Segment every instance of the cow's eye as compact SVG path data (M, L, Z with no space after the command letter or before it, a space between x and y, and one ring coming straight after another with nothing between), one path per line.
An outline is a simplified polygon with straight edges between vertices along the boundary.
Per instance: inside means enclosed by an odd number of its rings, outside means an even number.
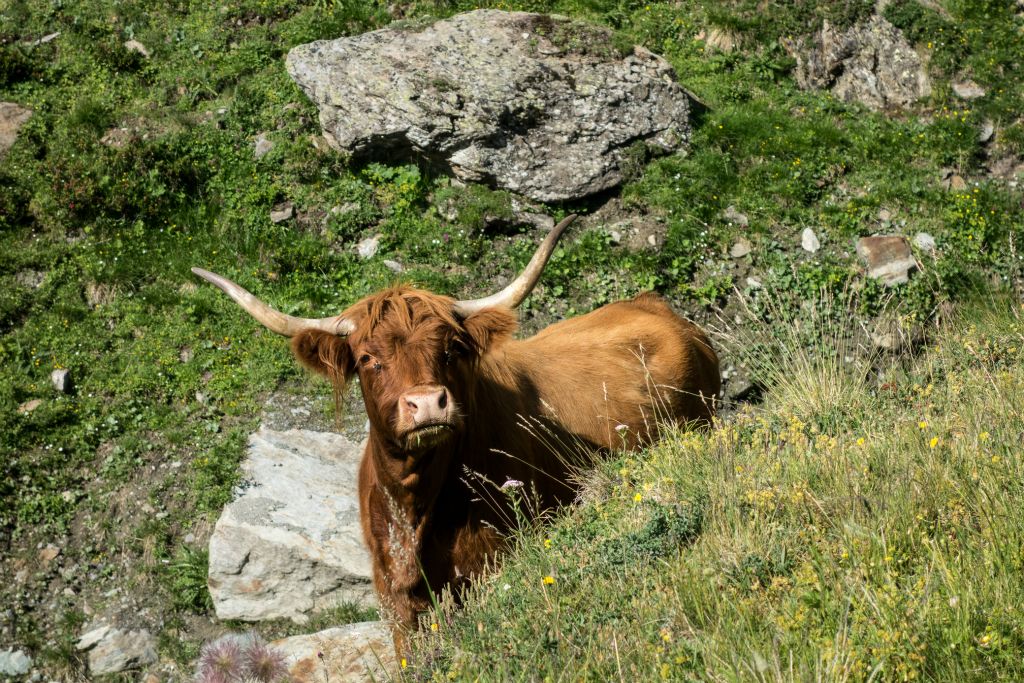
M453 341L446 348L444 354L444 359L445 363L449 364L462 357L465 355L467 349L461 342Z
M366 365L370 362L371 358L368 354L364 354L360 357L359 361L361 365Z

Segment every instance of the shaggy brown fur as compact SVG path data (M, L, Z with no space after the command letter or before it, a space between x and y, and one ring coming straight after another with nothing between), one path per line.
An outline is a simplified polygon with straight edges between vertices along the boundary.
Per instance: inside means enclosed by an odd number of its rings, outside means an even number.
M530 339L512 340L517 321L511 311L500 308L486 309L462 319L454 313L450 299L400 285L364 299L341 314L356 323L356 331L344 338L308 329L292 339L297 359L341 385L357 374L372 427L358 477L363 531L372 557L375 585L384 606L396 616L396 650L405 651L404 631L417 628L417 615L431 606L430 593L449 587L456 589L480 571L501 547L512 520L507 495L496 488L518 480L543 509L572 500L576 492L569 481L570 470L584 450L639 446L656 437L659 423L709 422L720 386L718 359L706 335L695 325L676 316L659 296L647 293L550 326ZM415 387L443 388L448 398L444 428L419 447L409 447L416 428L398 407Z

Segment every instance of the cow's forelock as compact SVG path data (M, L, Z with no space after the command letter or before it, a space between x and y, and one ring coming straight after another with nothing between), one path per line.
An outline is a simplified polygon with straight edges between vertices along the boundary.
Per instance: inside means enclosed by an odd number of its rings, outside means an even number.
M356 314L362 323L350 340L362 384L367 411L373 426L393 443L403 449L410 447L409 434L415 426L400 414L399 403L407 393L418 388L441 387L447 392L444 425L455 431L461 426L461 407L468 389L464 374L459 366L469 360L460 356L466 349L465 331L452 311L452 299L400 286L366 299L345 314Z

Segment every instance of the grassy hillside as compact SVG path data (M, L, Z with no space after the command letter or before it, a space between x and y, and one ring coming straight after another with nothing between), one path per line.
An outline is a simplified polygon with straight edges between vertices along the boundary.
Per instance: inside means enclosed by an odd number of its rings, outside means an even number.
M188 268L196 264L221 272L289 313L325 316L396 278L383 260L403 263L403 278L444 293L474 297L525 263L540 235L529 227L486 220L511 215L510 196L479 186L462 187L410 164L350 166L322 142L314 109L284 72L283 57L294 44L375 29L400 18L447 15L487 3L258 0L222 3L9 0L0 5L0 101L17 102L35 112L0 165L0 576L0 646L26 649L49 676L81 676L82 664L73 644L83 625L101 614L160 634L164 669L187 666L204 638L225 628L211 619L203 549L213 522L235 483L244 442L271 390L329 393L296 369L281 341L258 329L214 288L197 285ZM641 290L656 288L691 316L710 321L721 307L734 337L744 325L733 288L752 294L750 275L776 294L780 310L803 312L823 294L857 290L857 306L839 316L856 328L884 313L919 337L946 304L972 292L1021 288L1021 192L1003 171L1024 158L1022 16L1012 0L893 1L884 11L928 61L934 94L913 110L883 114L796 87L784 41L830 24L845 27L869 15L875 2L635 2L624 0L538 1L487 6L557 12L598 22L668 58L682 82L708 106L688 154L652 159L638 149L611 219L584 219L556 255L522 315L526 330ZM692 553L707 544L720 491L665 489L691 508L652 492L631 508L610 502L613 517L635 524L619 529L599 515L587 526L616 554L608 581L626 580L625 568L663 563L682 539ZM816 546L791 527L760 556L753 537L703 567L750 565L743 595L696 578L672 592L695 602L712 590L722 600L768 604L760 595L777 575L797 586L809 580L796 553ZM855 238L879 232L911 235L929 231L939 245L909 282L890 291L867 277L852 250ZM632 251L612 238L612 220L645 220L663 233L661 249ZM790 427L743 414L722 433L749 445ZM607 472L608 486L622 486L668 457L657 450ZM509 641L563 656L565 626L550 637ZM673 457L711 473L722 464L689 453L684 436ZM755 303L762 339L789 328ZM923 473L893 467L884 483L910 489ZM806 628L826 634L825 609L805 603ZM356 255L355 242L380 234L380 253L366 262ZM707 662L724 661L730 641L723 632L719 645L693 651ZM986 93L970 101L957 97L951 84L973 79ZM841 415L827 433L845 450L852 418ZM69 369L76 387L64 395L50 385L54 369ZM813 256L800 249L800 232L814 228L823 248ZM627 535L651 536L650 551L631 560ZM753 243L750 257L730 259L727 250L741 234ZM545 207L556 218L570 211L602 214L591 204ZM845 631L862 653L869 641L851 620ZM729 35L732 49L707 47L714 31ZM855 394L890 410L871 384ZM288 204L293 218L274 224L269 213ZM253 149L261 134L274 147L258 160ZM793 466L776 497L809 468ZM748 228L722 215L731 207L749 218ZM684 627L671 625L672 648L684 643ZM608 630L578 622L597 642ZM726 370L737 373L743 359L729 353ZM950 173L966 179L963 187L947 188ZM802 416L799 432L807 436L814 419ZM898 438L881 429L858 438ZM775 668L774 648L758 655ZM450 652L439 660L471 666ZM759 620L740 633L769 628ZM754 656L737 647L737 663ZM725 489L741 480L720 478Z
M1024 584L1024 515L1020 503L1024 490L1024 308L1017 302L974 311L942 330L941 339L906 367L891 367L881 388L868 383L864 365L843 361L843 347L800 348L784 363L762 356L772 370L763 406L747 408L705 434L679 433L644 454L621 457L588 475L584 502L545 528L524 529L500 571L479 584L464 610L431 615L409 673L413 680L869 680L1012 681L1024 678Z

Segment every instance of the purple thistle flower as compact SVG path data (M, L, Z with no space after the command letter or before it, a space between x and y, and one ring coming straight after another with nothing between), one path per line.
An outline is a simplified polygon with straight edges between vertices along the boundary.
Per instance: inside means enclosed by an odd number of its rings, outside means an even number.
M197 683L229 683L239 679L243 673L242 651L235 638L228 636L207 644L203 648L199 660L196 678Z
M245 672L248 677L254 678L265 683L275 683L283 679L287 672L287 668L284 655L257 636L253 639L244 652L244 660Z

